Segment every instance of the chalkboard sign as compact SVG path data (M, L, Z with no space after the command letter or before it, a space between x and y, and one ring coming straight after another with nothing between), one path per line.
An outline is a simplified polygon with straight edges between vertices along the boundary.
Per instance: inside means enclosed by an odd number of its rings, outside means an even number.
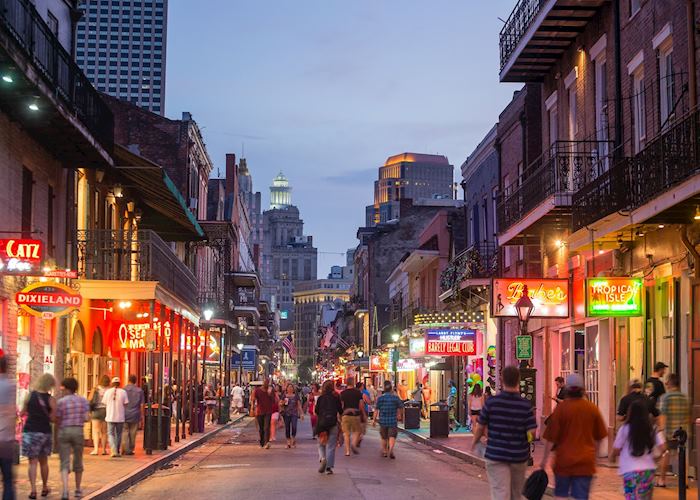
M529 401L534 409L536 405L535 393L536 395L536 370L528 368L520 368L520 394Z

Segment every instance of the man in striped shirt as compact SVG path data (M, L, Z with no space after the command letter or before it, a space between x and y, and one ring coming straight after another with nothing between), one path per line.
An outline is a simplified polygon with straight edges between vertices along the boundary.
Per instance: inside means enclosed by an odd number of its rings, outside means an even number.
M489 479L492 500L508 500L521 498L525 477L525 473L530 449L528 433L537 427L531 403L520 395L520 373L518 367L508 366L503 369L502 376L503 390L486 401L480 413L472 445L473 452L487 429L488 435L485 454L487 475Z

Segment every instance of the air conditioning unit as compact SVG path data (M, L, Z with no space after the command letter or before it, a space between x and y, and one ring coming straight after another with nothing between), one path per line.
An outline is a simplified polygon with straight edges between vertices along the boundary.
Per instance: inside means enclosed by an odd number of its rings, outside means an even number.
M193 210L197 209L198 203L198 199L196 198L190 198L189 204L189 208Z

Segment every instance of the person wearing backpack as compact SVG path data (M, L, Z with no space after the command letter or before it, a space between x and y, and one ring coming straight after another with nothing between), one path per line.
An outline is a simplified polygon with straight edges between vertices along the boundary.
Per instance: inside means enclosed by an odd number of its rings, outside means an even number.
M319 473L333 474L336 447L338 438L338 429L340 418L343 412L341 400L337 393L336 394L333 380L327 380L323 385L321 394L318 398L314 410L317 416L316 434L318 435L318 442L320 465L318 469Z
M89 401L91 422L92 430L93 450L89 455L98 455L101 444L103 450L102 454L107 456L107 447L108 441L106 417L106 406L103 402L104 395L110 383L110 379L107 375L103 375L100 379L99 383L93 390Z

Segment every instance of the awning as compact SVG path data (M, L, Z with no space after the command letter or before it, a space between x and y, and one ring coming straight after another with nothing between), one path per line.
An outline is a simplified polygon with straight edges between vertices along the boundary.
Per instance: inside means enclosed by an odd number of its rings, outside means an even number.
M115 168L128 184L126 187L137 192L144 206L140 225L140 229L151 229L168 241L184 241L204 238L204 232L192 212L188 208L184 198L163 168L155 163L132 152L120 145L114 145Z

